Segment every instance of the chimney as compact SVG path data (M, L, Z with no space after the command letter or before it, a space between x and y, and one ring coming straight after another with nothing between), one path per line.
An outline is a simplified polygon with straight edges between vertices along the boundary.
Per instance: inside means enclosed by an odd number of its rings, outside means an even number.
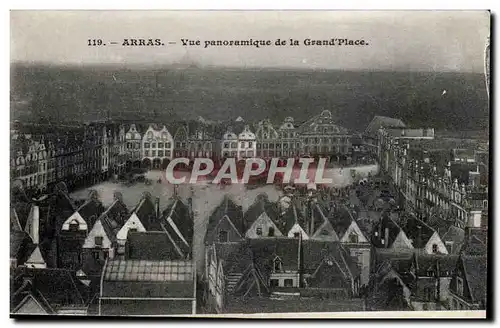
M389 228L387 227L385 228L384 243L384 247L387 248L388 248L389 240Z
M156 216L157 220L160 216L160 201L159 197L156 197L155 202Z
M307 207L307 216L310 220L310 228L309 235L312 236L314 232L314 223L313 206L313 202L312 200L308 200Z
M421 241L421 230L422 228L419 224L417 227L417 247L420 247Z

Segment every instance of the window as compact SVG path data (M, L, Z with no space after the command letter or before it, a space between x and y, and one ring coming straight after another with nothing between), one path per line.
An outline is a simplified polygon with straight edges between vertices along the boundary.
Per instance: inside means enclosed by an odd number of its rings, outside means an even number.
M93 250L92 255L95 261L96 259L97 261L101 259L101 252L99 251L94 251Z
M229 148L229 143L227 142L224 143L224 148Z
M74 231L78 231L79 225L77 221L75 220L74 220L70 222L69 227L69 231L76 232Z
M169 142L165 143L165 148L171 148L171 144L172 143Z
M279 280L277 279L270 279L270 287L278 287L279 285Z
M240 143L240 148L245 148L245 143L243 142Z
M328 231L324 229L324 230L321 231L321 235L325 236L329 235L329 232Z
M226 231L220 231L219 234L219 242L227 242L228 240L228 232Z
M438 246L437 244L433 244L432 247L432 253L436 254L437 252L438 254Z
M299 232L295 232L294 234L294 238L299 238L300 234Z
M259 236L263 235L262 234L262 229L263 228L260 227L256 228L256 234Z
M98 246L102 246L103 244L103 237L102 237L98 236L100 237L95 237L95 245Z
M279 272L282 271L282 262L280 258L276 257L274 260L274 270L275 272Z
M131 233L139 231L136 229L138 228L130 228L129 231Z
M158 148L163 148L164 144L162 143L158 143Z
M275 235L275 231L274 227L269 227L269 229L268 236L272 236L271 237Z
M284 282L284 286L287 287L293 287L293 279L285 279Z
M354 233L351 233L349 236L349 242L352 243L356 243L360 242L358 240L358 235Z
M144 148L150 148L150 144L148 143L144 143Z
M253 142L249 142L248 145L248 147L251 147L249 148L253 147Z

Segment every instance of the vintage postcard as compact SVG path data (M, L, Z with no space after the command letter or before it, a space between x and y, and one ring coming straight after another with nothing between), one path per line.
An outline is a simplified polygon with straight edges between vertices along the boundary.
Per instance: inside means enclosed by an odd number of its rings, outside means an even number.
M36 315L63 316L187 316L265 318L486 317L488 306L488 234L490 163L490 11L162 11L10 11L11 42L10 149L10 313L14 318Z

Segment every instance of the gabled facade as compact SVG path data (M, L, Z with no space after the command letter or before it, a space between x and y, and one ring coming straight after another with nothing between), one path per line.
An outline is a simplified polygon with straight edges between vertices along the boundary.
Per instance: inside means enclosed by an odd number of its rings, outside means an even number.
M242 208L236 204L226 195L219 206L213 211L209 218L206 235L205 236L205 245L209 245L215 242L232 242L241 241L244 236L244 228Z
M244 216L244 220L246 229L245 236L247 238L279 237L283 235L279 228L277 226L278 210L275 204L270 203L266 195L260 195L253 204L249 207Z
M451 280L450 285L450 299L449 308L452 310L482 310L486 309L487 297L487 292L488 288L487 283L487 260L485 256L477 256L461 255L457 263L456 271Z
M164 126L160 129L155 129L151 124L142 136L142 156L143 166L158 169L167 167L169 161L173 158L174 150L174 140L168 129Z

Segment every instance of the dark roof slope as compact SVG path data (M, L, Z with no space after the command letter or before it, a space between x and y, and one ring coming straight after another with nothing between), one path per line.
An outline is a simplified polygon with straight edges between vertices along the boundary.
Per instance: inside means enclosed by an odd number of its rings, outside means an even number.
M418 249L419 248L424 248L427 243L432 236L436 231L433 229L424 222L418 219L413 217L409 217L406 221L406 223L403 228L404 231L408 238L413 241L413 247Z
M161 221L163 225L170 225L168 219L170 218L184 238L191 248L192 247L194 231L194 219L192 215L188 206L182 200L175 196L170 202L166 209L163 212Z
M487 293L487 260L485 256L471 256L463 255L462 259L464 271L470 290L471 297L474 302L479 302L486 301Z
M154 232L129 232L127 236L127 241L126 246L127 250L126 254L126 258L132 260L179 260L184 258L183 255L166 232Z
M132 211L132 213L135 213L145 228L145 229L149 231L151 226L155 224L156 212L155 205L149 194L145 194L137 205Z
M249 246L252 252L255 263L257 267L262 274L266 279L273 270L273 262L276 257L281 258L283 270L296 271L298 270L299 260L299 245L300 241L299 238L271 238L267 239L254 239L249 242Z
M232 223L240 234L240 235L244 235L243 213L242 208L234 203L227 194L225 195L220 205L215 208L209 218L207 227L207 231L205 237L205 244L211 244L215 239L214 233L215 229L224 216L227 216Z
M255 201L248 209L244 214L245 230L249 229L254 222L264 213L276 224L278 217L278 209L276 204L272 203L268 200L267 195L258 195Z

